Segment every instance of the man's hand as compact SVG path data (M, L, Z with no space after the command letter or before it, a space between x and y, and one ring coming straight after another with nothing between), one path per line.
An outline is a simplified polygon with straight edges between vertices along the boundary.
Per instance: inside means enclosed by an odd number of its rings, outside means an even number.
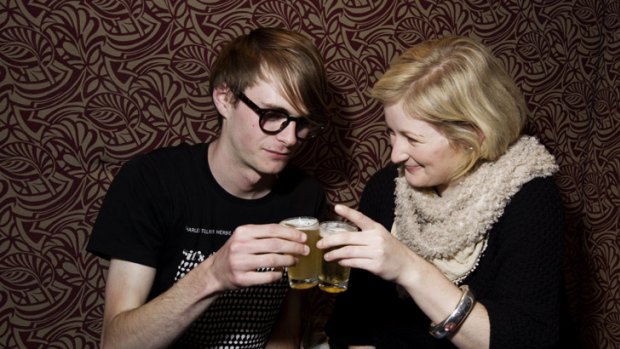
M247 225L238 227L227 242L213 255L206 260L205 267L209 266L209 274L216 280L218 290L221 291L243 287L274 282L282 278L282 268L296 264L296 255L307 255L310 250L308 246L304 244L307 238L306 234L296 229L277 224L270 224L266 225ZM258 271L263 268L274 268L274 271Z

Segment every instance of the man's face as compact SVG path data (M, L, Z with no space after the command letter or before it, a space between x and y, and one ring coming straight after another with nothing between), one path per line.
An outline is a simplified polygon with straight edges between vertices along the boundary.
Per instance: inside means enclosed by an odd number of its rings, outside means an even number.
M230 104L223 122L221 139L227 142L230 159L243 168L252 170L262 175L276 174L282 171L295 152L299 147L300 143L295 134L296 122L290 122L285 129L274 135L264 134L259 125L259 115L245 104L240 101L234 106ZM281 109L293 116L303 115L305 111L295 110L279 91L274 83L269 80L259 80L256 84L242 92L260 108Z

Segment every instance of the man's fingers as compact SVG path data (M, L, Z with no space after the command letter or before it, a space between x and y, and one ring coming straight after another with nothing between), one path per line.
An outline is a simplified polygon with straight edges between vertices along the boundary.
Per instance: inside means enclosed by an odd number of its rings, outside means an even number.
M231 256L248 255L277 254L306 255L310 253L310 247L301 242L292 241L279 238L264 238L260 239L240 240L229 241Z
M238 227L235 231L235 234L243 235L252 238L258 239L269 238L277 238L300 242L305 242L307 238L306 234L299 230L279 224L267 224L263 225L247 225Z

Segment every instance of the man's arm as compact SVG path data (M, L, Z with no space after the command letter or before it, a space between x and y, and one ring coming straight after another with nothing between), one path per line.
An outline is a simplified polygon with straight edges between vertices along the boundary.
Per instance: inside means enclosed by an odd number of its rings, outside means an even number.
M105 295L105 305L101 348L162 348L171 344L177 336L195 320L213 300L215 292L206 291L198 287L190 285L193 280L181 280L166 292L149 302L145 303L156 273L154 268L134 263L116 259L111 259L107 279Z
M307 255L310 249L303 243L307 237L298 230L277 224L238 227L221 249L194 268L165 292L145 304L153 283L156 272L155 268L117 259L111 259L106 286L103 328L101 348L163 348L168 346L196 319L204 312L222 291L273 282L283 277L281 272L264 272L256 270L266 266L272 266L281 268L295 264L294 255Z

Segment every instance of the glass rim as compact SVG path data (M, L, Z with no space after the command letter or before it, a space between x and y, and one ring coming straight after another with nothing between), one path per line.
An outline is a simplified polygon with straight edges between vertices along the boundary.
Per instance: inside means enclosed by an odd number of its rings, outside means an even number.
M296 217L292 217L286 218L280 221L280 225L281 224L289 226L296 228L301 228L318 227L320 224L319 219L315 217L309 216L294 216ZM305 223L291 224L287 224L287 222L292 222L294 221L299 222L304 221L309 223Z
M354 232L359 230L359 228L353 224L348 222L332 220L328 220L330 221L325 221L320 223L319 225L320 233L322 234L324 230L327 234L329 234L344 232ZM333 229L328 229L327 227L332 225L336 227L341 227L344 229L339 229L334 231Z

